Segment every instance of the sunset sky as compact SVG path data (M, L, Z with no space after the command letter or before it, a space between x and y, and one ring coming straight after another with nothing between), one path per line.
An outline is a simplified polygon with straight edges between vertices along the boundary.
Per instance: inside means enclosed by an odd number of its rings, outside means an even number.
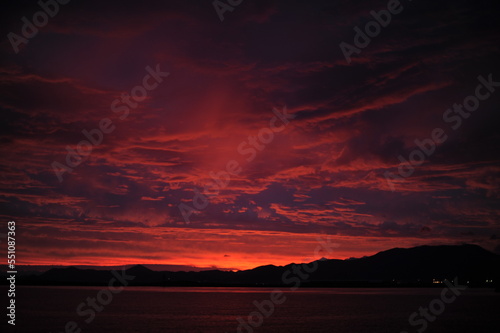
M0 45L1 133L0 232L5 233L10 219L17 222L17 255L19 264L46 265L116 265L142 263L244 269L266 264L283 264L320 259L313 254L321 236L339 245L334 252L322 254L330 258L360 257L391 248L431 244L475 243L500 254L500 136L499 125L500 86L481 87L483 99L476 110L459 121L445 121L446 111L476 92L481 77L500 83L498 3L484 0L468 1L402 0L402 11L347 63L339 43L354 44L355 27L362 29L373 19L369 12L387 9L387 0L263 1L245 0L219 18L211 0L187 1L72 1L59 7L59 11L15 52L8 35L11 31L21 37L24 16L32 23L34 14L42 9L35 1L10 1L12 7L2 10L2 41ZM410 176L394 182L393 192L384 174L398 174L399 155L407 159L417 147L414 141L430 139L435 128L441 128L447 137ZM228 163L237 163L240 173L232 176L204 208L191 213L187 224L178 207L194 207L193 198L212 182L210 174L226 170ZM76 149L79 142L88 138L81 132L97 129L104 121L107 131L85 160L57 178L53 165L67 165L67 148ZM140 101L121 102L132 92L148 92ZM292 115L284 121L274 117L284 112ZM252 147L249 136L260 140ZM150 76L159 69L163 75ZM1 253L6 251L2 238Z

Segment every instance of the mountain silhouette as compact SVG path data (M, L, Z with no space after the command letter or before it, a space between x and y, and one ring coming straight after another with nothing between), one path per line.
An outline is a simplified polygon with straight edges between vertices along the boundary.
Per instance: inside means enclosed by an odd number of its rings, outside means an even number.
M285 266L266 265L247 270L237 271L225 271L217 270L181 272L163 271L154 271L142 265L136 265L125 270L126 275L134 276L129 285L156 286L284 286L299 283L303 287L394 286L437 286L446 279L451 280L457 277L461 283L481 287L497 287L500 280L500 256L490 252L476 245L463 245L422 246L411 248L396 248L380 252L374 255L357 259L340 260L336 259L323 259L305 264L289 264ZM44 285L107 285L114 274L109 270L81 269L73 267L55 268L37 276L33 275L20 278L19 284Z

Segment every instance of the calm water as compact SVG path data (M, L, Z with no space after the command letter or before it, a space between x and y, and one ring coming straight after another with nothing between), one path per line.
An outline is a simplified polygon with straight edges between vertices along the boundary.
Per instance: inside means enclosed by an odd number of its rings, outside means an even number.
M269 300L272 289L232 288L171 288L131 287L113 296L112 301L101 310L89 324L84 322L90 315L78 315L76 311L79 304L86 301L87 297L95 297L102 287L26 287L18 286L16 330L6 326L5 314L0 325L1 332L65 332L65 324L69 321L75 321L83 332L107 333L120 332L126 333L137 332L145 333L164 332L237 332L237 317L247 318L250 313L257 310L252 302ZM408 322L409 315L421 306L428 307L430 302L440 295L441 289L332 289L309 289L292 292L284 288L286 300L280 305L276 305L274 312L253 332L337 332L342 333L365 332L416 332L415 327L411 327ZM431 322L425 332L453 332L500 333L500 295L487 290L468 289L451 304L446 305L444 312ZM1 287L2 294L6 293L6 287ZM88 310L87 305L82 310Z

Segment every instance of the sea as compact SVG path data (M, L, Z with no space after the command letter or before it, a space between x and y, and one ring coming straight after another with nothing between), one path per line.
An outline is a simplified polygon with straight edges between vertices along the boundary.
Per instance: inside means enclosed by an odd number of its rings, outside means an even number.
M51 287L17 286L15 301L15 325L8 324L9 317L4 315L0 327L0 332L47 333L79 333L84 332L101 333L218 332L252 333L257 332L327 332L348 333L365 332L376 333L426 332L453 333L461 332L476 333L500 333L500 294L490 289L468 289L457 292L457 296L449 290L443 294L444 288L323 288L291 290L284 288L140 287L128 287L110 292L107 287ZM4 310L7 305L7 288L3 285L1 289Z

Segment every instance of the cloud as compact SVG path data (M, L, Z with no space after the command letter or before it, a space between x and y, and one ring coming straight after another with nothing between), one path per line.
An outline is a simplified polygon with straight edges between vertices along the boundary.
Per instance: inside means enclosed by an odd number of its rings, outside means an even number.
M495 5L481 1L475 3L427 2L413 3L347 65L338 44L352 41L355 26L363 26L370 18L369 11L382 9L380 2L324 1L309 3L294 1L245 1L221 24L210 2L191 4L182 1L127 3L70 2L15 57L7 40L1 44L0 85L3 92L0 108L4 116L0 133L0 201L4 220L19 220L26 245L21 256L29 263L101 263L114 264L135 262L240 268L269 263L282 264L312 255L318 235L335 235L342 244L338 258L367 255L394 246L473 241L493 250L497 245L490 235L500 232L498 218L499 175L497 151L499 142L497 106L500 98L496 91L457 131L448 131L449 138L409 177L398 183L395 194L389 189L383 172L397 169L399 155L406 156L415 148L415 139L426 139L435 127L444 127L443 112L475 90L478 75L498 72ZM88 159L58 181L51 167L52 161L66 162L66 146L74 147L85 138L81 130L94 128L107 116L116 127L91 154ZM177 205L192 203L195 188L202 190L211 180L210 172L221 172L230 160L238 160L243 171L213 198L207 208L193 215L191 225L185 225ZM111 102L142 82L146 66L158 65L172 74L122 121L111 109ZM271 109L285 106L297 117L248 163L237 147L267 126L274 115ZM6 28L19 32L21 18L37 8L11 3Z

